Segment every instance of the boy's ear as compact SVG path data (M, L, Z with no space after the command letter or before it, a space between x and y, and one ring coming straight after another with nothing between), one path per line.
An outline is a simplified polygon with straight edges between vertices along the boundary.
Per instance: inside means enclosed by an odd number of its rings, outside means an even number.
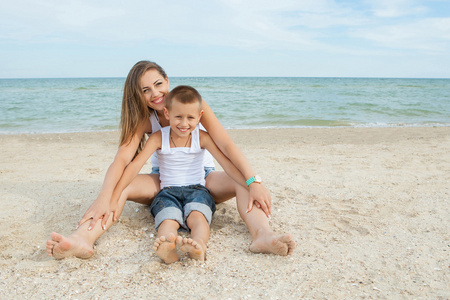
M167 108L165 107L163 107L164 114L166 119L169 120L169 112Z
M199 114L198 120L198 124L199 123L202 116L204 112L202 109Z

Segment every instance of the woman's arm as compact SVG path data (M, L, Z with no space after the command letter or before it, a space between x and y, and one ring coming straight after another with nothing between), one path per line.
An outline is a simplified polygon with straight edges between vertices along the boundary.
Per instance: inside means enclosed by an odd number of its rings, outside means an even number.
M204 131L200 130L200 141L201 147L209 151L222 167L227 174L229 176L237 183L241 185L246 188L247 188L245 179L241 172L237 169L234 165L221 151L216 145L208 133Z
M88 230L92 229L95 225L98 219L103 219L103 229L110 214L110 202L112 194L117 183L121 177L126 167L132 160L140 143L141 139L146 132L151 132L151 127L150 120L142 124L144 125L138 127L137 132L124 143L125 144L120 145L113 161L106 172L102 187L97 198L84 214L78 225L79 226L87 221L87 220L92 219Z
M244 175L245 179L248 179L255 175L255 173L246 157L233 141L219 121L210 107L204 100L202 103L202 108L204 112L202 117L201 122L217 146L230 160L239 170ZM248 211L252 210L254 200L259 203L258 207L260 207L269 217L271 213L271 199L270 194L264 186L263 184L253 183L249 187L250 197L249 202Z

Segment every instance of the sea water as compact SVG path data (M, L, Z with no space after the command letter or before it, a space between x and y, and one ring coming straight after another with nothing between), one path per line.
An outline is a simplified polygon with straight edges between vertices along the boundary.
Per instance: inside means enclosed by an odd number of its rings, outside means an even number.
M323 127L345 126L350 127L421 126L450 126L450 79L347 78L213 77L170 77L170 83L172 88L178 85L191 85L199 91L204 99L211 107L224 127L230 129L257 128ZM91 131L118 130L119 124L124 78L61 78L59 79L0 79L0 134L31 133L83 132Z

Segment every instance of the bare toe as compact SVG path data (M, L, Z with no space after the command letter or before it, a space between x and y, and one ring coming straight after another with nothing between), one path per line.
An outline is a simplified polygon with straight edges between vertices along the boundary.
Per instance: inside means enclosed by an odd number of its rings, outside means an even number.
M293 239L292 235L288 234L282 235L277 235L272 232L263 234L252 242L250 246L250 251L257 253L270 253L284 256L292 254L295 248L295 243Z
M176 250L176 241L177 239L174 234L170 233L168 237L167 238L163 236L159 237L155 242L153 248L157 256L163 260L166 264L172 263L179 260Z
M198 260L203 261L205 260L206 252L206 245L200 241L198 242L190 238L184 238L180 247L180 250L183 252L188 253L190 258Z
M51 233L51 240L47 240L47 253L57 259L61 259L66 257L73 256L81 258L89 258L94 254L93 247L89 245L86 241L74 235L67 237L55 232Z

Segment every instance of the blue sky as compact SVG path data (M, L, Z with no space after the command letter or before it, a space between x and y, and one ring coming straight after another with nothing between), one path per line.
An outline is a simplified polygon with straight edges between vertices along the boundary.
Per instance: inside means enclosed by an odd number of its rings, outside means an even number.
M100 0L96 1L16 0L0 2L0 78L59 77L125 77L133 64L142 59L154 60L165 68L169 76L273 76L330 77L427 77L450 78L450 0L373 0L351 1L315 0L214 0L206 1Z

